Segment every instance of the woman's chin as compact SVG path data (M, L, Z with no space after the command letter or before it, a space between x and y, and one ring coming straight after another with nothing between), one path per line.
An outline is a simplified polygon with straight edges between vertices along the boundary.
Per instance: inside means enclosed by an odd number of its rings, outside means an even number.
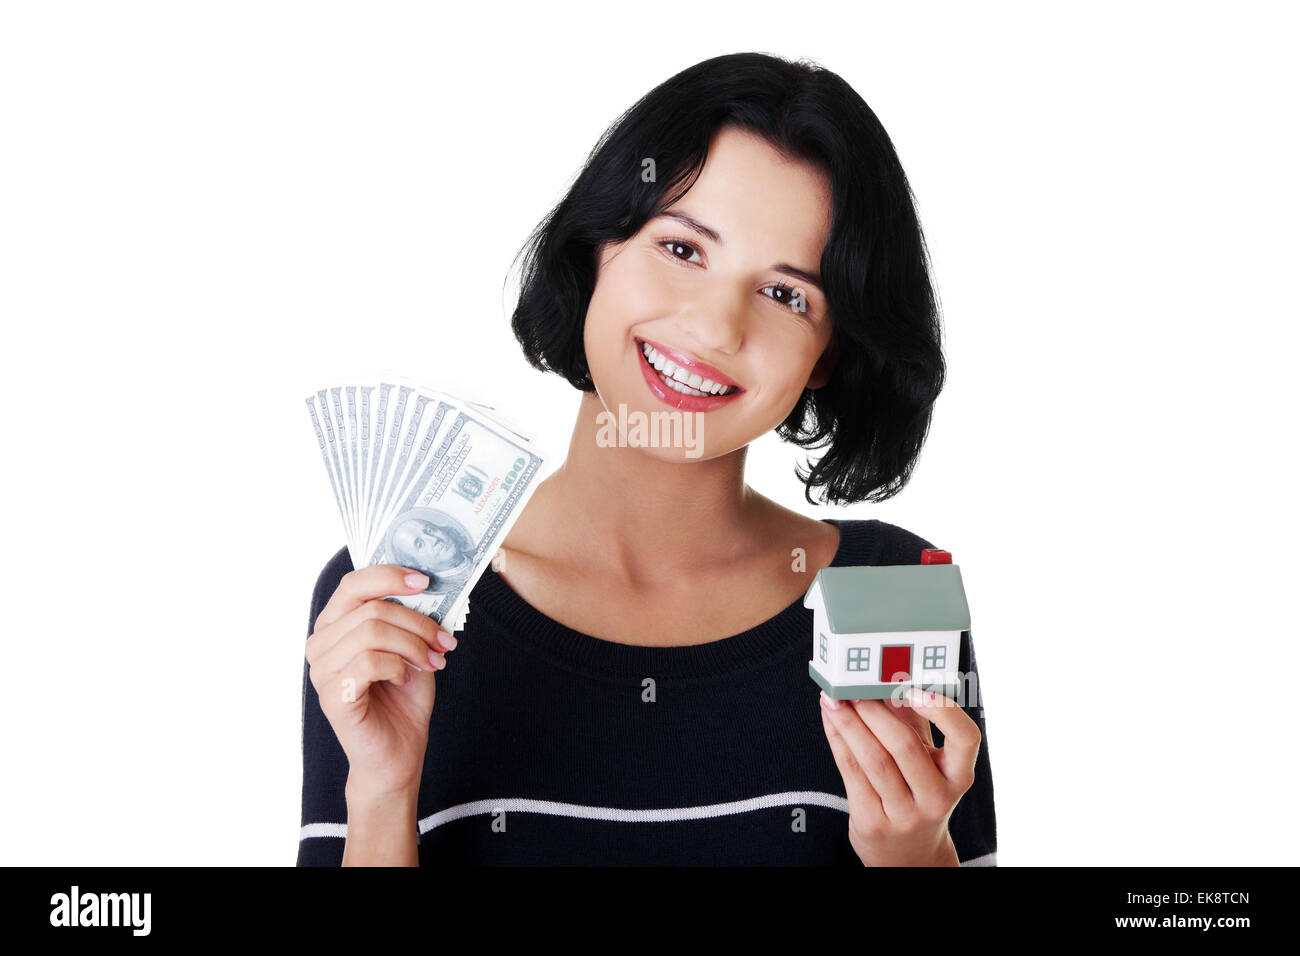
M704 449L677 447L637 447L637 451L660 462L678 464L688 464L706 461L715 456Z
M745 447L749 442L732 443L710 440L679 444L635 444L630 441L626 443L626 447L660 462L686 465L715 460Z

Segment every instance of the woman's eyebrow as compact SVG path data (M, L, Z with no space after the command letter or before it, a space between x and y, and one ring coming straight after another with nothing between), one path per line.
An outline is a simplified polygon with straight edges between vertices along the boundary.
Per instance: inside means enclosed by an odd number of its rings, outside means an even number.
M673 219L720 245L726 244L718 232L686 213L670 210L665 210L658 215ZM789 275L815 287L820 292L824 293L819 276L807 270L783 262L770 266L772 270Z
M664 210L660 215L680 222L714 242L722 245L726 245L719 233L707 226L688 214L670 210Z

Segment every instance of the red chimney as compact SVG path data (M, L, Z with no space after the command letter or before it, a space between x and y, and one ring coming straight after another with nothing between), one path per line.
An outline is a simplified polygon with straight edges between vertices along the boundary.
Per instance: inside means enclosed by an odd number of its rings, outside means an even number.
M924 565L933 564L952 564L952 556L950 552L940 549L931 548L922 550L920 563Z

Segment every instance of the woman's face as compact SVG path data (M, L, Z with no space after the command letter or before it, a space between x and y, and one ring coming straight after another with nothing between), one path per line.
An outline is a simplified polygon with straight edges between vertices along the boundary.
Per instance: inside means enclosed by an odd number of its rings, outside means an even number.
M665 460L705 460L736 450L777 426L787 417L804 389L824 385L830 366L831 317L819 281L819 265L830 227L831 201L829 180L818 168L784 158L760 137L726 126L716 134L698 179L681 199L624 243L601 248L598 277L586 318L584 344L592 379L603 406L617 419L622 405L630 422L634 413L694 413L698 446L689 456L683 448L642 446L641 451ZM658 365L687 380L669 384ZM647 360L644 344L656 349Z

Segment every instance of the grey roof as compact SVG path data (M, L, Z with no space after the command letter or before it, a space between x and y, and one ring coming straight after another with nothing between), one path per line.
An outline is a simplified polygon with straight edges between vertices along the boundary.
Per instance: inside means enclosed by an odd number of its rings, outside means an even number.
M964 631L970 629L970 616L959 567L952 564L843 567L827 567L819 571L809 592L820 585L831 629L837 634L927 630L941 631ZM807 594L804 604L810 606Z

